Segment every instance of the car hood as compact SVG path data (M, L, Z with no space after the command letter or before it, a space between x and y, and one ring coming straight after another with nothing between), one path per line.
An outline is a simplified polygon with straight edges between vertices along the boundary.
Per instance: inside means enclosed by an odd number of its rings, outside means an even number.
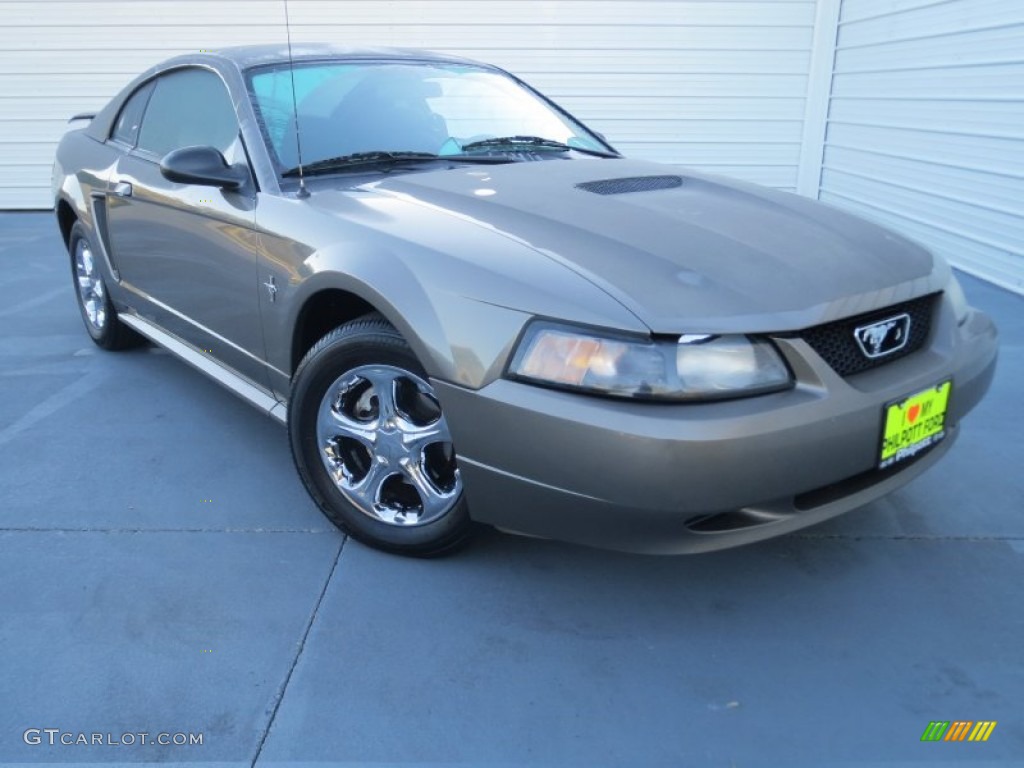
M798 196L675 167L632 160L551 160L403 174L365 185L362 189L400 198L473 223L535 249L586 278L616 298L655 333L791 330L862 312L942 289L949 269L921 247L885 229L831 207ZM656 187L647 191L632 191L638 186ZM587 189L587 182L608 182Z

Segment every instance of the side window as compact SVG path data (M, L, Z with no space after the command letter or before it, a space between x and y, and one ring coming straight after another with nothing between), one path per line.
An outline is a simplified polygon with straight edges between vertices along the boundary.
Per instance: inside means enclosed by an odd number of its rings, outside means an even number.
M142 117L153 86L152 81L138 89L129 98L122 109L111 134L111 138L133 147L136 142Z
M188 146L201 145L212 146L226 153L238 136L239 126L229 94L221 79L211 72L199 69L185 69L173 72L158 78L143 119L139 133L138 148L161 157L172 150Z

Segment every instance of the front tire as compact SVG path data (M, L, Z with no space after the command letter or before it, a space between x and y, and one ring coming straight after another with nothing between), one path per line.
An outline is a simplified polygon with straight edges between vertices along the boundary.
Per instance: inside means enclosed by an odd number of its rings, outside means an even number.
M365 544L390 552L425 557L446 554L467 542L471 526L451 436L439 402L423 368L402 336L379 315L372 314L341 326L325 336L306 355L296 371L290 400L288 426L293 457L304 484L327 518L339 528Z
M82 222L75 222L69 235L69 252L71 259L71 267L79 308L87 331L94 342L102 348L109 350L129 349L145 343L145 339L130 328L121 323L106 286L93 245Z

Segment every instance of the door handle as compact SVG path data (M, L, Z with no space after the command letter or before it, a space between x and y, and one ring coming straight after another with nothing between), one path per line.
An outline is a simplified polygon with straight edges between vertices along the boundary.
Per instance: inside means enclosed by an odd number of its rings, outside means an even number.
M119 197L131 197L133 190L132 183L122 181L115 184L112 190L112 194Z

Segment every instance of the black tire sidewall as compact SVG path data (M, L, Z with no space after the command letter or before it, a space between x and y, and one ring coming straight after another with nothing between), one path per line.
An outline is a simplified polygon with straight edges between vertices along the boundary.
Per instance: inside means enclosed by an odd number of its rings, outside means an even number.
M347 371L362 365L379 364L395 366L428 381L427 374L406 343L396 331L381 321L361 320L342 327L326 337L313 348L298 369L290 398L288 424L292 453L302 480L324 514L338 527L363 542L386 551L425 556L441 554L458 546L467 535L471 526L464 494L442 518L424 525L401 527L372 519L349 502L331 480L320 457L316 434L316 424L320 405L329 386Z

